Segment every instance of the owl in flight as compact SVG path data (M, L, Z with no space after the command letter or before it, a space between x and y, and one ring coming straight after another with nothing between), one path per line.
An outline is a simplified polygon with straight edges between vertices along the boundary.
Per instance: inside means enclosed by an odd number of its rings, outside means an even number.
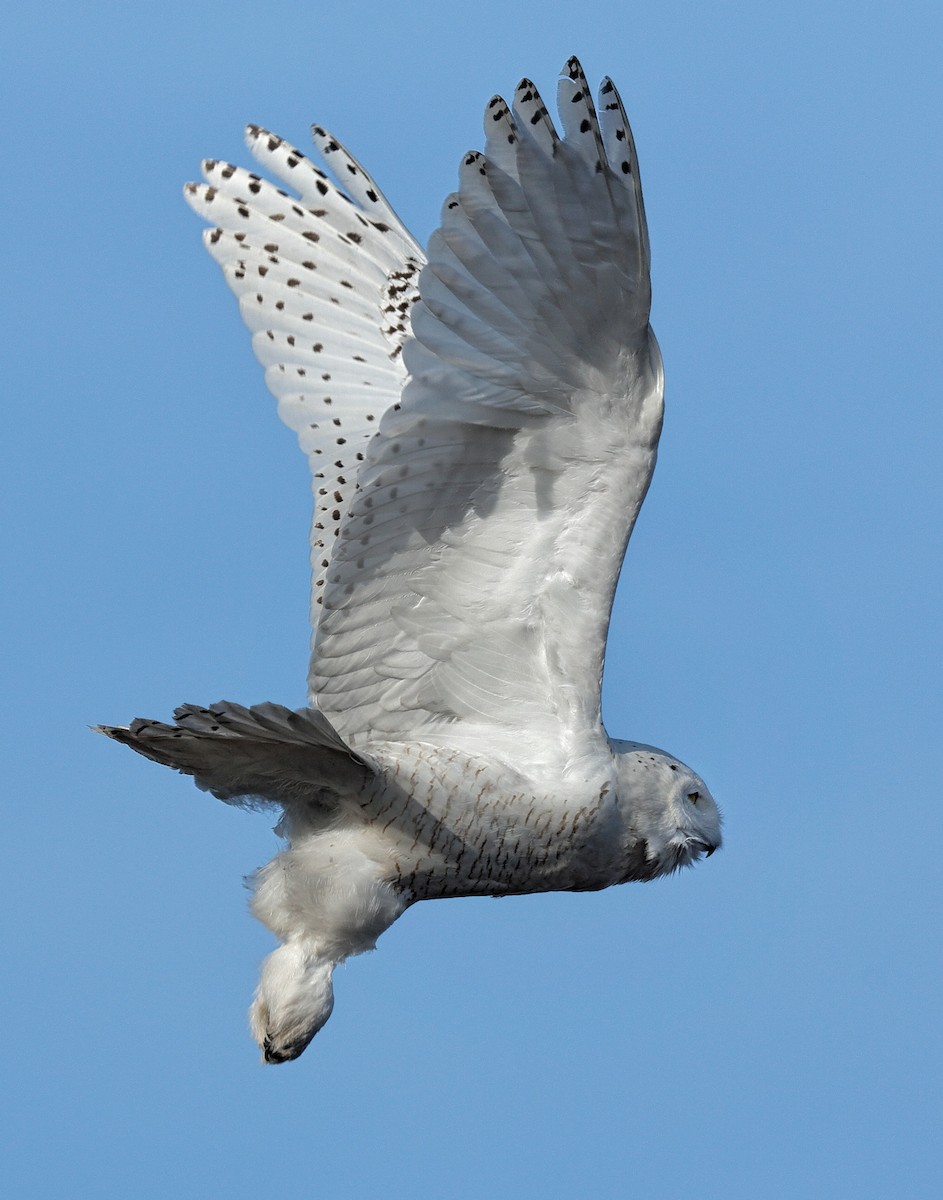
M186 199L210 224L204 240L235 294L283 421L296 432L314 479L312 638L308 707L296 712L275 704L182 706L171 724L141 719L102 731L147 757L193 776L198 786L231 803L275 806L288 847L256 875L252 911L282 942L265 961L249 1019L267 1063L296 1059L331 1015L334 966L367 949L413 902L443 897L591 890L656 878L713 853L721 841L718 809L701 777L662 749L608 737L601 718L601 680L610 610L625 548L652 475L663 414L663 365L650 325L649 246L633 138L615 85L604 79L596 107L575 57L558 81L559 134L532 82L522 80L510 107L498 96L485 109L485 153L468 153L424 254L370 177L335 138L316 125L312 137L330 175L281 138L249 125L247 145L263 168L285 186L222 161L204 162L205 183L187 185Z

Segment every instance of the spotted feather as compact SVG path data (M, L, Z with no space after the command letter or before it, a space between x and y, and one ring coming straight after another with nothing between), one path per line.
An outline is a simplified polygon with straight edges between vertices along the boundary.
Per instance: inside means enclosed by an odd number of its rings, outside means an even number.
M290 143L253 124L246 129L247 144L261 164L296 194L236 165L208 159L202 166L206 185L188 184L185 194L193 209L216 225L205 233L205 243L236 296L282 420L295 431L311 466L314 503L311 544L313 617L316 621L334 542L356 486L357 472L383 412L398 401L406 374L399 357L409 316L390 334L383 310L398 275L416 276L423 254L367 174L320 128L317 139L322 148L334 146L334 166L344 166L350 195Z

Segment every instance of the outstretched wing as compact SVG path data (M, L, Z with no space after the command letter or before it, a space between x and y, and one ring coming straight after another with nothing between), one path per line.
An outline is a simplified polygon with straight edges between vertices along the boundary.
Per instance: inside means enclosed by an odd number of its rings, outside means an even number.
M319 126L312 130L316 147L345 185L343 191L301 152L268 131L251 124L246 131L247 144L258 162L297 193L292 195L256 174L214 159L202 163L206 184L187 184L184 195L194 209L214 225L203 237L236 296L282 420L295 431L311 466L315 504L311 544L315 597L320 595L333 544L367 446L385 410L398 401L406 374L401 355L416 278L424 256L372 180L338 142Z
M448 197L423 270L403 357L409 376L400 406L388 410L369 446L328 570L310 677L311 698L353 746L381 738L511 747L520 760L572 762L601 737L600 688L609 613L625 547L653 469L662 413L661 359L649 327L649 252L635 150L623 107L610 80L602 85L598 118L579 63L571 59L558 86L563 135L559 138L532 83L521 82L511 111L497 96L485 112L486 152L464 158L458 192Z

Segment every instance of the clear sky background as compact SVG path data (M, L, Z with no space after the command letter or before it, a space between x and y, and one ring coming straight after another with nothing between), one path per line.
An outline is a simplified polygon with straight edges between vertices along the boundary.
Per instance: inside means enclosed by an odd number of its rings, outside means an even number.
M19 1197L390 1197L697 1200L930 1197L941 1179L941 588L940 11L938 3L499 3L387 2L72 4L34 2L4 16L3 430L4 901L4 1194ZM610 732L667 747L704 774L726 815L725 850L681 877L597 893L417 905L366 955L337 972L335 1016L296 1065L261 1068L244 1016L270 936L247 915L242 878L278 850L269 817L236 812L85 728L221 698L303 704L307 649L307 470L265 389L235 307L179 193L205 155L248 163L241 126L255 120L304 145L310 120L326 124L362 158L417 236L428 237L465 149L482 146L481 111L527 73L550 98L560 66L575 51L593 81L610 72L624 94L637 135L654 249L655 326L666 359L668 406L660 463L628 555L612 627L604 697Z

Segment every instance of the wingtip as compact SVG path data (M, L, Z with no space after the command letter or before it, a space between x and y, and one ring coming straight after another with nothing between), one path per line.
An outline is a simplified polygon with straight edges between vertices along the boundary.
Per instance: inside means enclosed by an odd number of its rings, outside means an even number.
M267 142L267 150L274 152L282 145L283 139L262 126L250 122L244 129L244 139L250 151L264 138Z
M601 82L598 93L598 103L600 112L615 112L625 117L624 106L617 87L611 77L605 75Z

